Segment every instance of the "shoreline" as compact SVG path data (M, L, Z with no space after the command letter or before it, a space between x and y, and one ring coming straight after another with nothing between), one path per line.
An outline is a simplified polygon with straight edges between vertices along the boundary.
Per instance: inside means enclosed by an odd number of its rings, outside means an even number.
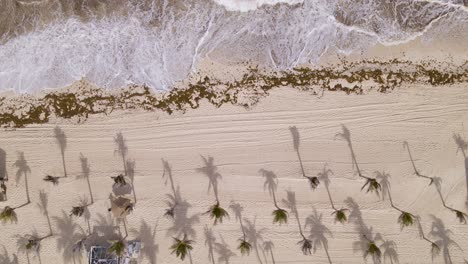
M299 68L289 71L278 72L264 71L257 68L246 66L243 70L238 68L232 72L231 78L221 77L223 72L214 72L210 74L193 76L185 81L178 84L172 90L162 93L154 92L146 86L131 85L125 88L112 90L101 89L83 80L76 82L72 85L64 88L47 90L35 95L17 95L7 91L0 99L0 126L4 128L18 128L33 124L41 124L49 122L51 118L73 119L79 122L85 120L91 115L102 114L106 115L111 113L115 110L136 109L147 111L154 111L158 110L170 114L187 110L198 108L201 100L205 100L217 107L227 103L249 108L258 103L263 98L267 97L271 90L288 87L308 92L312 95L319 96L325 92L343 92L347 94L357 94L364 95L371 92L386 93L400 87L415 84L423 84L435 86L458 84L468 82L468 60L458 66L446 62L428 61L417 63L409 61L400 61L395 59L387 61L372 61L348 62L344 61L340 64L310 68Z

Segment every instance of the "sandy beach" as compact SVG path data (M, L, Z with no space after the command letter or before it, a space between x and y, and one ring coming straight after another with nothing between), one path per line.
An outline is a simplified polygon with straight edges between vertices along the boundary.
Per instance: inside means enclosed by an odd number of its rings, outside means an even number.
M465 84L446 86L411 85L386 94L349 95L339 92L325 92L321 98L289 88L275 89L251 109L228 105L217 108L203 101L199 109L169 115L162 112L120 111L107 116L97 115L80 124L66 120L55 120L51 123L0 132L0 145L6 156L8 200L1 205L16 206L26 202L24 176L15 181L19 151L23 153L30 170L28 175L31 204L17 210L18 224L1 224L2 259L18 257L18 263L27 263L26 254L17 248L18 235L37 233L39 237L49 235L48 219L40 207L40 191L46 194L48 202L46 207L53 235L41 241L39 251L29 253L29 263L86 263L86 252L72 254L70 248L78 237L86 235L89 230L85 218L68 217L71 208L83 199L90 199L86 180L82 179L84 158L89 166L89 177L94 203L88 207L91 231L106 227L108 240L119 238L119 231L125 233L123 223L115 220L107 210L113 182L110 177L125 171L115 140L117 133L121 133L128 148L127 160L134 165L132 171L136 202L134 210L127 218L128 240L137 239L143 242L139 263L181 263L169 250L173 236L178 236L181 231L187 232L195 243L191 256L193 263L309 263L329 263L325 250L333 263L363 263L362 236L365 232L381 238L376 244L381 248L383 263L431 263L431 245L421 238L417 222L402 230L397 222L400 213L391 207L388 195L384 197L360 190L365 180L359 177L346 139L339 135L349 129L351 144L359 169L363 175L388 180L394 205L419 217L424 236L441 245L441 253L433 259L433 263L447 263L448 256L453 263L463 263L467 258L467 227L459 221L450 209L444 208L435 186L439 186L446 205L466 212L467 182L465 159L453 136L465 138L468 132L462 125L468 121L468 97ZM228 210L231 217L216 225L205 213L215 200L208 175L215 172L220 204ZM280 226L272 223L273 200L264 184L273 173L277 178L276 198L280 206L289 212L289 222ZM242 232L235 213L229 206L234 202L243 206L242 217L247 236L253 247L249 256L242 256L236 247ZM173 220L163 216L171 189L169 173L184 204ZM61 178L57 186L42 180L47 174L59 176L64 175L60 146L53 132L58 126L65 135L64 160L68 178ZM321 177L321 183L313 191L302 174L290 127L296 127L299 134L299 150L305 175ZM327 171L330 194L336 207L349 209L347 223L335 223L323 176ZM304 235L317 242L312 255L303 255L297 242L301 240L298 221ZM429 185L429 181L416 175L408 151L408 145L417 171L422 175L439 178L439 185Z

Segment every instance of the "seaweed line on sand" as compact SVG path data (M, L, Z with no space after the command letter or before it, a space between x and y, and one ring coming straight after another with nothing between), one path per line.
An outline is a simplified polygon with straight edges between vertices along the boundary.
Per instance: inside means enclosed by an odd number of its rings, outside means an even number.
M385 94L404 84L426 84L436 86L468 82L468 62L458 66L427 61L418 63L396 60L388 61L377 61L343 62L338 65L316 68L296 68L290 71L272 72L265 72L253 67L248 67L242 77L234 81L223 81L215 77L206 76L197 81L177 85L171 90L164 93L156 93L146 86L131 85L123 89L111 91L95 87L83 80L74 84L74 88L65 88L48 92L40 96L24 95L19 95L7 98L0 96L0 126L4 128L20 128L28 125L47 123L51 118L76 119L78 123L83 122L91 115L98 114L108 115L115 110L138 109L149 111L161 110L169 114L179 111L184 111L189 108L198 108L202 99L206 100L217 107L227 103L238 105L248 108L254 105L262 98L268 95L271 89L283 87L290 87L317 95L324 91L340 91L349 94L364 94L372 89Z

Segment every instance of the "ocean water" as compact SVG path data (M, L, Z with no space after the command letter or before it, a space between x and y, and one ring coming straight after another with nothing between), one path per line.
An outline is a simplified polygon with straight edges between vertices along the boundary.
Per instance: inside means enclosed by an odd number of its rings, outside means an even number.
M19 92L31 92L46 88L62 87L82 78L106 88L121 87L130 84L145 84L156 90L169 90L174 82L185 78L192 72L196 72L200 59L208 57L212 60L231 63L250 61L275 69L286 69L306 63L316 63L326 51L346 54L367 49L378 43L386 45L397 45L421 36L429 43L433 37L450 37L457 34L468 35L468 0L437 0L430 1L408 0L81 0L0 0L0 89L13 89ZM431 28L433 33L425 34Z

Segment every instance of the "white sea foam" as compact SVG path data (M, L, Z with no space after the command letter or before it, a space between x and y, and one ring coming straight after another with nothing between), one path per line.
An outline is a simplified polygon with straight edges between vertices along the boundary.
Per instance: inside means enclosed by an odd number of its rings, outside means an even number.
M238 11L245 12L255 10L259 8L264 5L274 5L279 3L283 3L291 5L300 4L298 3L303 3L304 0L213 0L218 4L223 5L227 9L231 11Z
M168 89L175 81L183 79L191 72L196 71L199 59L210 54L210 59L233 62L252 61L278 69L286 69L305 63L314 63L330 48L345 53L361 50L380 42L387 45L400 44L422 35L436 22L441 22L438 29L448 35L451 28L457 28L457 34L468 34L468 16L465 7L454 1L439 1L435 2L402 0L389 2L383 1L367 1L363 3L350 0L328 0L306 1L297 6L298 1L263 0L253 1L244 0L219 2L228 8L246 12L231 12L209 0L185 1L179 2L163 0L147 0L145 7L129 4L127 12L85 19L74 16L60 16L52 22L12 37L0 45L0 89L12 88L22 92L32 91L44 88L61 87L83 77L100 86L112 88L131 83L146 84L155 89ZM271 6L280 2L287 4Z

